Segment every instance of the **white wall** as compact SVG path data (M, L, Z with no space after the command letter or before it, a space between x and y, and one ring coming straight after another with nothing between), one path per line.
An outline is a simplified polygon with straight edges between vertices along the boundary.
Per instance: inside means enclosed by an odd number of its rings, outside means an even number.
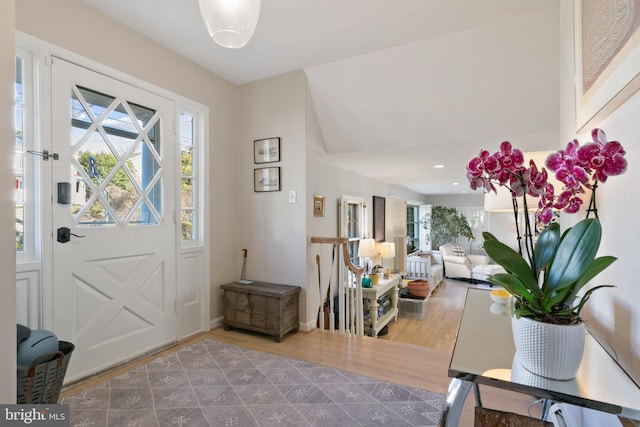
M219 285L236 279L240 268L237 245L238 208L236 172L237 162L237 87L228 82L91 8L79 0L20 0L16 5L16 29L92 60L208 106L210 115L208 164L211 184L207 186L211 203L209 210L211 251L210 258L212 291L211 319L222 316L222 306L216 296Z
M0 389L0 403L16 403L16 352L14 344L16 340L16 292L15 281L5 279L15 277L15 206L13 198L13 184L14 180L13 159L13 151L15 139L13 117L13 113L15 82L15 45L14 40L15 18L15 0L0 1L0 139L4 143L0 144L0 180L3 184L0 188L0 234L0 268L5 278L0 283L2 298L0 298L0 342L5 343L0 348L0 381L3 385Z
M303 71L297 71L240 86L240 108L238 177L239 185L239 247L248 249L246 277L251 280L301 286L303 290L301 300L303 302L306 285L305 267L306 255L306 211L308 207L306 190L305 135L306 82ZM281 137L281 162L254 165L253 140L272 137ZM281 168L281 191L254 193L254 169L272 166ZM289 203L289 191L296 191L296 203ZM301 316L307 314L301 311Z
M614 349L622 365L630 371L636 380L640 383L640 309L638 303L640 299L640 287L638 283L638 245L640 241L640 222L637 214L640 203L635 197L637 193L637 184L640 180L640 119L640 91L602 121L591 126L603 129L609 139L620 141L625 149L629 168L625 174L611 178L598 188L598 211L604 233L599 254L616 256L619 260L593 280L593 284L614 284L616 288L596 291L587 304L586 315L590 327L601 333ZM590 129L585 133L576 134L574 100L573 33L573 9L571 0L563 0L561 11L562 45L561 80L561 140L557 148L565 148L567 142L577 136L581 143L588 142L590 138ZM582 212L569 220L568 216L562 216L562 225L584 218Z
M320 253L323 272L323 285L326 290L331 254L330 248L321 252L319 247L308 245L310 236L335 237L338 229L337 200L344 194L363 197L370 203L373 195L388 197L392 195L420 200L420 195L364 177L330 165L320 160L327 154L304 73L300 70L240 86L239 117L239 213L240 222L238 250L246 247L249 251L246 273L248 279L301 286L300 319L303 328L314 327L319 303L318 281L315 256ZM253 164L253 140L271 137L281 137L281 162L258 165ZM281 167L281 192L255 193L253 187L253 169L266 166ZM313 217L312 203L314 194L325 195L325 217ZM289 191L295 191L298 200L293 204L288 201ZM373 223L370 209L369 224Z

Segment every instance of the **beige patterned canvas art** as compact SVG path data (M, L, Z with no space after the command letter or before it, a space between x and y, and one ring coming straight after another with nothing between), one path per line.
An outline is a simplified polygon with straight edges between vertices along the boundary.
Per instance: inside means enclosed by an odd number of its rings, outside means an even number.
M607 67L623 49L640 26L640 0L583 0L582 9L582 56L583 92L587 92Z

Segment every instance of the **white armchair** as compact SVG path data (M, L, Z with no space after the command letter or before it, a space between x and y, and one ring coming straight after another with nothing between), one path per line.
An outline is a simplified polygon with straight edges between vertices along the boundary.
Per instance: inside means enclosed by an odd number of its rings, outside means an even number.
M490 275L506 272L502 267L496 264L490 264L490 260L488 256L483 255L467 254L461 246L455 245L443 245L440 248L444 264L445 276L448 278L461 278L473 281L486 281Z

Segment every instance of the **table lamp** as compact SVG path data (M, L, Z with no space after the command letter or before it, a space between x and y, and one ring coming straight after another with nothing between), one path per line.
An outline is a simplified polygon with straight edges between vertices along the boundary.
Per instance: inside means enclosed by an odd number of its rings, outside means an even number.
M365 258L364 263L365 274L367 275L370 274L371 268L371 258L377 255L376 247L376 243L374 239L361 239L359 243L358 250L358 257Z
M380 244L380 257L382 258L383 268L385 259L390 259L395 258L396 253L395 252L395 244L391 242L384 242ZM385 271L384 278L387 279L389 278L391 273L391 269L387 267Z

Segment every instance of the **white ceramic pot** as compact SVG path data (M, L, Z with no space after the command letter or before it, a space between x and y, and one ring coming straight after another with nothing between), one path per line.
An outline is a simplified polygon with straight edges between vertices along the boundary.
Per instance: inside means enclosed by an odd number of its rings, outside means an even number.
M533 373L544 377L559 380L566 380L574 378L582 360L584 348L586 328L583 322L573 325L557 325L540 322L524 317L516 318L515 315L512 319L512 331L517 357L524 368Z

